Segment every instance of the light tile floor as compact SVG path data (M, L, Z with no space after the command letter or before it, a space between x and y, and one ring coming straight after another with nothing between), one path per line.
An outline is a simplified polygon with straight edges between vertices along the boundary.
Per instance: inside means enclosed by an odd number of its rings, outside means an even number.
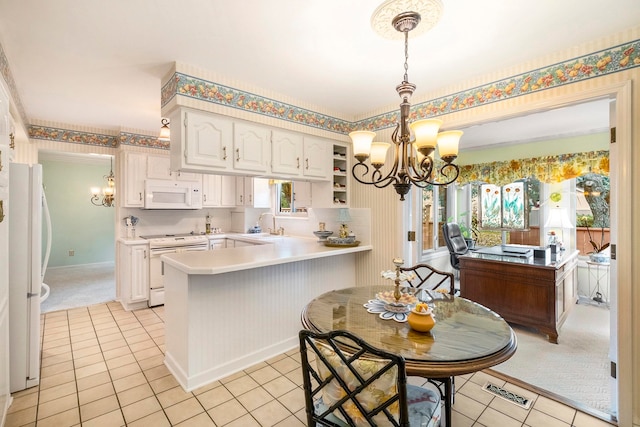
M42 360L40 385L14 394L5 426L154 426L223 426L232 427L277 426L281 427L304 426L304 404L298 350L293 350L192 392L185 392L164 365L164 336L163 307L126 312L117 302L42 314ZM452 420L453 427L505 427L518 426L541 427L589 427L610 425L586 414L493 377L483 372L456 378L457 391ZM481 390L488 378L495 384L532 399L531 409L526 410ZM423 379L411 377L411 383L422 385Z

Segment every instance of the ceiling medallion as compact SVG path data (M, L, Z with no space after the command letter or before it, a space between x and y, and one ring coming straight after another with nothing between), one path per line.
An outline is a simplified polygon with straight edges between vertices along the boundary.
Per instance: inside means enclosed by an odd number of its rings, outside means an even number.
M390 24L396 16L407 11L417 12L421 18L420 25L411 32L411 36L415 37L425 33L434 27L439 21L442 15L444 7L441 0L387 0L378 7L371 16L371 26L376 33L385 38L394 40L404 38L404 34L401 30L397 30Z

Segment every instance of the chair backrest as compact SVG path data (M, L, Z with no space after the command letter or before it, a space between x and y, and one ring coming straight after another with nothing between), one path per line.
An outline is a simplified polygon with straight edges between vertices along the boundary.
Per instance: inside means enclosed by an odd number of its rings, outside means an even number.
M413 272L416 276L411 280L407 282L411 287L425 289L435 290L444 285L448 286L447 289L450 295L454 295L455 291L455 284L454 275L451 273L438 270L427 264L418 264L410 267L400 267L401 271Z
M450 253L450 259L452 267L459 270L459 265L458 256L466 254L468 251L468 247L459 227L458 223L446 223L442 225L443 236Z
M346 331L334 331L324 334L320 334L307 330L302 330L299 334L307 420L307 426L333 426L356 425L373 426L378 425L409 426L409 418L407 402L407 381L404 358L371 346L360 338Z

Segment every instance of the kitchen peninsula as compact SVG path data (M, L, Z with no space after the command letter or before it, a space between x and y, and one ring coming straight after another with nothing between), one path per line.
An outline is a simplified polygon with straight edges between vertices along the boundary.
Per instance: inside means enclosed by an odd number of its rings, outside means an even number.
M282 237L269 244L233 248L222 251L208 251L163 255L165 294L165 364L185 390L190 391L298 346L298 332L301 328L300 317L303 307L315 297L328 291L355 286L355 253L372 250L370 245L340 248L329 248L311 239L288 237Z
M547 335L550 342L557 343L559 330L577 299L577 261L578 251L565 253L560 256L553 256L551 260L539 259L529 256L508 256L491 253L490 247L485 252L479 251L460 256L460 292L461 296L479 303L498 313L507 321L537 329Z

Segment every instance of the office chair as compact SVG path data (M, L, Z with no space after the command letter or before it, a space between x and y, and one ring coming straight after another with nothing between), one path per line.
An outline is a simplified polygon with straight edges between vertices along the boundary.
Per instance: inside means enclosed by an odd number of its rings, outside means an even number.
M299 334L307 422L307 426L376 426L380 425L402 427L416 426L439 427L441 418L440 395L433 390L408 384L403 357L371 346L360 338L346 331L332 331L324 335L303 329Z
M459 272L459 263L458 256L466 254L469 250L467 244L461 233L460 226L456 223L445 223L442 228L443 236L450 254L450 262L453 269Z

